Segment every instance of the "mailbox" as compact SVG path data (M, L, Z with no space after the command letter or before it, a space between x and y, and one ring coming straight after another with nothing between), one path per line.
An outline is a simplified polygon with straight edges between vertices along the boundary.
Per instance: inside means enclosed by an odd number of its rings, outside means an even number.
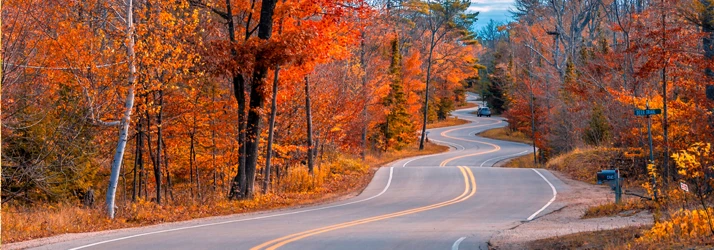
M597 184L603 184L603 183L616 181L618 174L616 170L602 170L597 172Z
M610 185L610 186L615 192L615 200L618 205L621 201L621 196L622 192L621 185L621 181L619 175L619 169L612 170L614 169L610 169L608 170L601 170L596 173L597 180L597 184L602 184L606 183Z

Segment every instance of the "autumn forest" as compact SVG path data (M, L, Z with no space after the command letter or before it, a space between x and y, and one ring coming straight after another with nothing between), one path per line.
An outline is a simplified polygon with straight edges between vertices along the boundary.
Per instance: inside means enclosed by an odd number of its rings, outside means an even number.
M706 212L714 184L714 155L711 151L714 100L707 98L707 86L713 83L714 4L709 0L516 0L507 23L483 20L470 7L479 5L468 0L147 0L78 1L5 0L2 6L2 239L17 241L63 233L93 231L276 208L328 200L363 188L379 166L397 159L448 150L428 140L426 128L456 120L450 112L467 105L467 92L478 93L496 114L508 120L508 129L526 134L538 149L533 161L542 165L557 156L582 148L605 148L616 151L633 166L631 174L642 177L647 196L677 197L677 181L695 182ZM646 107L663 110L651 119L654 161L649 160L648 119L632 112ZM45 223L31 219L38 215L49 218ZM92 226L80 229L75 221Z

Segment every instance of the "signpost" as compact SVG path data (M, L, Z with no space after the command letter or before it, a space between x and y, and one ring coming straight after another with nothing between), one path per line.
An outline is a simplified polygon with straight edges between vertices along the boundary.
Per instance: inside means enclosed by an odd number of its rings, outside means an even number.
M652 135L651 128L651 115L661 114L662 113L661 109L650 109L649 106L649 101L647 101L646 105L646 109L642 110L638 109L635 109L634 114L635 112L635 116L645 116L648 120L648 130L650 158L650 164L654 164L653 149ZM656 183L656 179L654 175L652 176L653 188L654 199L656 202L657 198Z
M659 109L644 109L646 110L635 109L635 115L638 116L646 116L650 115L661 114L663 110Z
M688 192L689 192L688 185L683 182L680 182L680 187L683 191Z

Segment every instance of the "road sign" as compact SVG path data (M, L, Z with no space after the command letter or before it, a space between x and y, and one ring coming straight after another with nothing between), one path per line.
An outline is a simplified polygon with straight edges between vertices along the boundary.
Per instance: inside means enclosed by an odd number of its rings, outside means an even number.
M683 182L680 182L680 187L683 191L688 192L689 192L688 185Z
M636 110L634 112L636 116L644 116L651 115L660 114L662 113L661 109L647 109L643 110L639 109L634 109Z

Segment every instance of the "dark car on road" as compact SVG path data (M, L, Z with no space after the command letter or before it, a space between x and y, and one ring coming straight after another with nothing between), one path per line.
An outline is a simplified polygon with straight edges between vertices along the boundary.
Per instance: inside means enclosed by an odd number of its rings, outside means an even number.
M489 108L487 107L482 107L477 110L477 116L480 117L484 116L489 117L491 116L491 112Z

